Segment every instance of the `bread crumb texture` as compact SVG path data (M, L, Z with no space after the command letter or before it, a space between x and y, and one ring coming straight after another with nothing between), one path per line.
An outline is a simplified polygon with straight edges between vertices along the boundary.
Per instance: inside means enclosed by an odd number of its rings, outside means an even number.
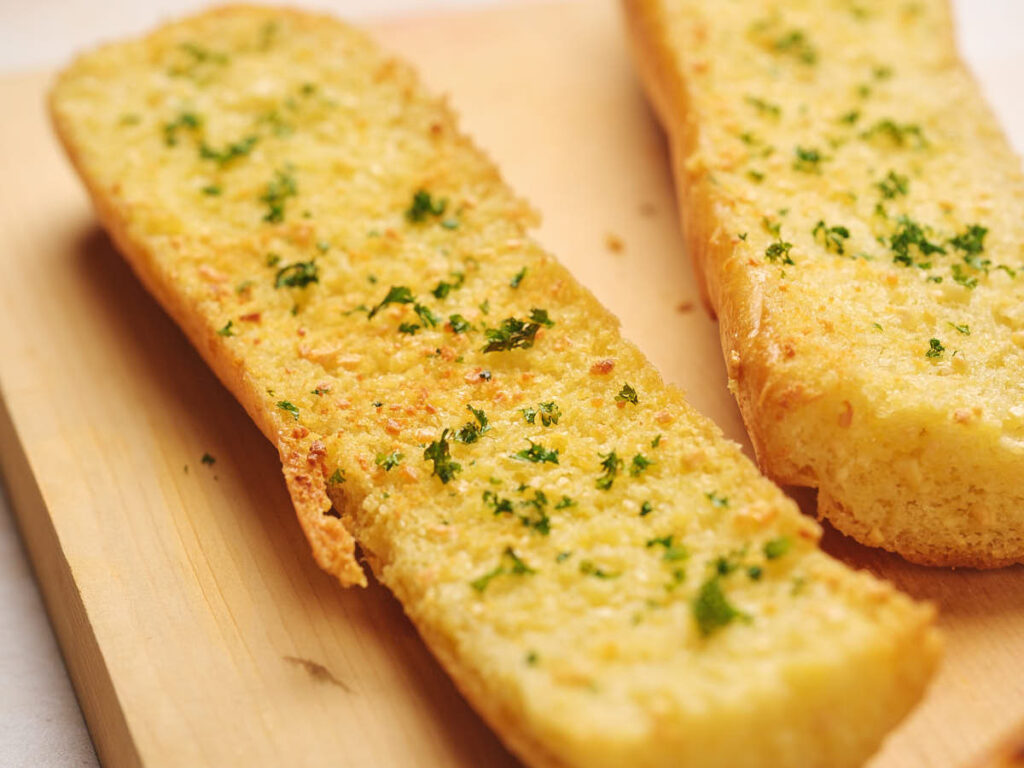
M61 76L51 96L55 124L107 227L140 275L279 449L297 510L319 562L346 583L361 583L349 531L468 698L514 750L535 766L851 766L859 764L919 697L939 653L931 613L868 575L854 573L817 550L818 529L621 337L614 318L526 233L536 216L501 180L492 163L457 131L450 109L422 89L409 67L380 53L363 35L328 18L294 12L239 7L216 10L83 56Z
M991 567L1024 561L1024 180L1019 163L956 52L947 0L896 3L868 0L758 0L628 0L636 57L670 136L688 246L702 269L719 316L732 382L764 470L781 482L819 487L819 512L861 542L890 549L924 564Z

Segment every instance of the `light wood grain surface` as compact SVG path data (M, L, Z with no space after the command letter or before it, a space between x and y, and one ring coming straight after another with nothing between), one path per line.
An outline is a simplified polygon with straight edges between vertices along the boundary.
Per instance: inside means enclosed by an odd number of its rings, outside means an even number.
M514 766L513 761L457 694L383 589L343 591L314 566L292 513L274 452L133 277L98 227L46 126L41 102L46 76L6 78L0 88L9 119L0 122L4 184L0 186L0 457L11 496L98 751L105 765ZM534 6L378 26L379 39L417 63L434 88L450 91L468 129L546 216L541 239L623 319L624 331L732 437L745 440L736 409L727 392L715 326L700 309L675 222L665 147L634 80L612 9L594 4ZM881 574L914 595L938 602L948 642L947 659L926 701L889 740L870 768L964 765L1024 717L1024 568L988 573L931 571L858 547L830 533L826 544L838 557ZM622 239L621 253L609 247L609 237ZM211 467L199 461L206 451L217 459Z

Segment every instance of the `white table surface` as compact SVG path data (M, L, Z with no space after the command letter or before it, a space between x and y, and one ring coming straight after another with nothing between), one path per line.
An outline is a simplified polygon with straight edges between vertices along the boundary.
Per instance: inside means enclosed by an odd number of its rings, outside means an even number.
M0 494L0 766L7 768L92 768L98 764L5 497ZM146 30L160 21L210 4L201 0L10 0L0 0L0 74L57 67L76 50L113 38ZM1024 89L1024 0L955 0L962 49L999 115L1009 115ZM499 0L294 0L305 7L325 9L354 20L440 9L479 7ZM1004 120L1019 154L1024 154L1024 125Z

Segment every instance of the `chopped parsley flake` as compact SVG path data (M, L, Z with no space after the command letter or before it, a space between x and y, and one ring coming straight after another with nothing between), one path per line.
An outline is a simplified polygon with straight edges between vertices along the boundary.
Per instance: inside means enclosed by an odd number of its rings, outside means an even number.
M910 249L914 246L922 256L927 256L937 253L942 254L946 253L944 248L928 240L923 227L906 216L899 216L897 229L890 240L890 246L894 254L893 262L909 267L915 265ZM927 268L931 266L930 262L917 262L916 267Z
M976 287L978 283L977 277L968 274L963 265L958 263L952 265L951 269L954 282L967 288L972 289Z
M421 188L415 192L413 198L411 206L406 210L405 215L410 222L423 222L430 216L439 217L445 212L447 205L447 199L434 199L429 192Z
M820 164L826 159L817 149L798 146L794 148L795 159L792 167L798 171L810 173L820 173Z
M906 196L909 191L909 177L898 174L894 171L890 170L884 179L876 184L884 199L892 199L901 195Z
M621 574L617 572L608 572L599 567L589 560L582 560L579 565L579 570L581 574L593 576L600 579L613 579L618 578Z
M214 160L220 165L224 165L237 158L249 154L258 141L258 136L254 135L250 135L236 142L227 144L223 149L218 150L211 147L204 142L199 146L200 158Z
M542 425L547 427L558 423L561 416L561 411L558 405L552 401L538 404L537 408L525 408L520 410L523 415L526 422L532 424L536 424L536 417L540 415Z
M482 495L483 502L492 509L494 515L509 514L513 514L513 505L512 501L506 498L500 497L492 490L485 490Z
M527 267L524 266L512 279L509 284L511 288L516 289L518 288L525 276L527 272Z
M802 63L810 66L817 62L817 52L802 30L794 29L777 38L773 43L773 47L776 52L792 56Z
M205 451L201 458L201 463L206 465L211 466L215 463L216 459L212 455Z
M306 262L297 262L283 267L276 273L274 288L289 287L303 288L312 283L319 283L318 268L314 260Z
M465 275L461 272L455 272L451 274L455 278L453 282L442 281L430 292L439 300L446 298L452 290L460 289L465 281Z
M507 351L518 348L525 349L532 347L537 333L542 325L550 326L554 323L549 319L547 311L534 308L531 312L530 319L526 321L511 317L505 319L500 327L486 329L485 334L488 342L482 349L484 353L502 351Z
M896 122L891 119L885 119L876 123L861 134L861 138L868 139L879 137L887 139L892 144L901 148L913 142L914 148L922 148L927 146L927 142L919 125L906 123L902 124Z
M981 253L984 249L984 239L989 230L985 227L977 224L973 224L966 227L965 231L949 240L949 244L958 250L969 255L976 255ZM965 257L965 261L974 266L969 260Z
M377 454L375 461L376 465L383 468L385 472L389 472L399 465L404 456L401 452L394 451L388 454Z
M481 436L490 430L488 419L485 413L482 409L476 409L467 403L467 408L473 415L478 423L468 422L454 433L454 439L462 443L469 444L477 442Z
M413 335L422 327L417 324L406 322L401 322L398 328L399 332L404 334Z
M233 328L233 320L229 320L224 326L217 331L217 335L224 337L230 337L235 335Z
M336 485L344 483L346 479L343 472L340 468L336 468L328 479L328 483L331 485Z
M280 409L289 412L297 422L300 413L299 408L287 400L277 401L276 406Z
M793 244L780 239L769 245L765 251L765 258L772 264L780 262L785 265L795 265L795 263L789 254Z
M653 510L653 506L649 500L645 500L641 506L640 516L643 517L649 515Z
M770 540L763 545L763 552L767 560L772 560L780 558L788 552L792 545L792 540L786 536L783 536Z
M548 463L559 464L559 453L557 449L552 450L546 449L539 443L535 443L527 438L530 443L530 447L519 451L512 455L513 458L534 463Z
M662 438L662 434L657 434L655 438L651 440L650 444L653 449L659 447Z
M423 456L424 460L433 462L432 476L437 476L446 485L462 468L460 464L452 460L449 445L447 441L448 429L444 429L439 440L433 442L424 449Z
M702 636L707 637L741 617L742 613L728 601L721 589L720 577L716 575L706 580L700 588L692 606L693 614L700 632Z
M606 454L598 454L601 459L602 475L596 481L596 487L601 490L610 490L618 473L623 467L624 461L619 458L614 450Z
M929 349L924 355L929 358L940 358L946 349L938 338L933 338L929 340Z
M841 226L836 226L828 227L823 220L819 220L812 230L812 236L816 239L821 239L827 251L842 255L845 253L845 242L850 236L849 230L845 227Z
M381 309L391 304L406 304L414 302L414 298L409 288L405 286L392 286L383 300L368 311L368 319L372 319Z
M962 335L971 335L970 327L966 324L960 325L950 322L949 321L949 325Z
M463 333L472 329L472 325L460 314L449 315L449 324L453 332L457 334Z
M578 504L573 499L563 494L561 501L557 502L554 508L556 510L567 509L575 506Z
M208 196L218 196L222 194L222 189L219 185L213 184L209 184L211 185L204 186L201 190L202 193Z
M202 126L202 118L194 113L188 112L183 112L173 121L167 123L163 126L164 136L164 141L167 146L175 146L177 143L178 132L180 129L195 130Z
M762 116L777 118L781 116L781 107L776 104L768 102L755 96L748 95L744 97L744 101L755 108Z
M704 494L714 508L726 508L730 506L729 498L719 495L714 491Z
M635 477L639 476L641 474L654 463L641 454L636 454L633 458L629 470L630 476Z
M663 560L670 561L676 561L685 560L690 554L684 545L673 543L674 535L667 535L665 536L651 539L646 542L646 547L651 548L657 546L664 547Z
M430 327L436 327L440 319L426 306L415 302L414 307L414 311L421 320L425 326Z
M502 554L502 562L496 568L471 582L471 587L478 592L483 592L494 578L503 575L530 575L537 572L530 567L517 555L509 545Z
M297 195L298 190L294 176L287 170L277 170L275 174L275 178L268 183L266 190L259 199L268 206L268 212L264 215L263 220L270 223L279 223L284 220L286 199Z
M624 383L619 392L615 397L614 400L618 402L630 403L636 405L638 404L638 396L636 390L628 383Z

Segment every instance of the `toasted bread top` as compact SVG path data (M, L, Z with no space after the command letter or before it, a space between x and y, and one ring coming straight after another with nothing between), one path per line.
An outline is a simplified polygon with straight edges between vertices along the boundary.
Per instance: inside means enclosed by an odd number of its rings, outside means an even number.
M451 111L423 90L408 67L384 56L360 33L322 16L241 7L214 11L84 56L62 75L52 94L54 121L108 228L130 262L279 449L297 510L319 562L348 584L362 581L349 532L470 699L513 748L539 765L855 765L919 696L938 654L930 610L824 556L816 547L820 530L642 358L618 333L616 320L527 234L535 216L456 127ZM822 715L857 690L873 692L823 726Z

